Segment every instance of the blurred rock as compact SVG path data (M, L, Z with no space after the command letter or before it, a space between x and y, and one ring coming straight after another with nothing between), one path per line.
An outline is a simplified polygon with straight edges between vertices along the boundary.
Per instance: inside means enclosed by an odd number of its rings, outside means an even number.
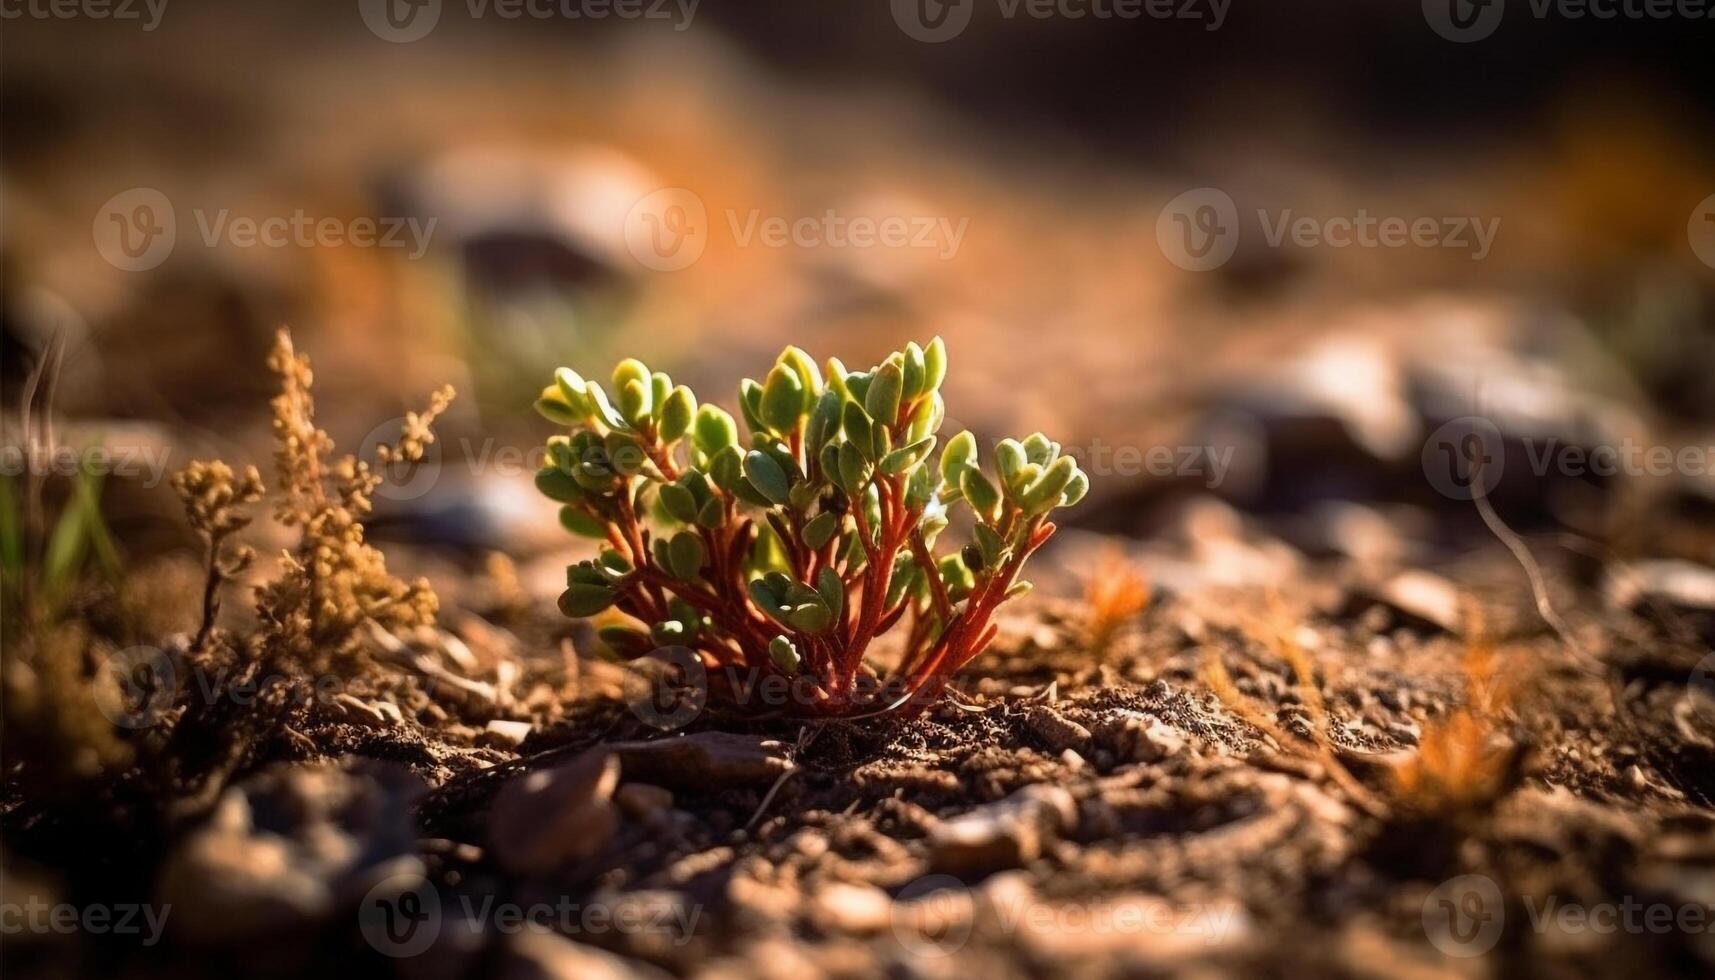
M1715 644L1715 569L1687 561L1675 560L1657 560L1632 563L1611 570L1605 588L1609 602L1616 607L1627 609L1661 624L1670 631L1688 630L1706 643Z
M183 942L225 944L258 938L275 939L326 918L336 907L359 899L378 870L395 858L411 859L416 835L409 809L427 787L401 765L363 760L350 763L287 764L269 768L225 792L208 822L189 834L166 856L157 884L158 901L175 909L168 928Z
M707 792L729 787L770 783L796 766L786 755L784 743L762 737L710 731L650 741L607 742L606 748L622 758L627 777L664 786Z
M584 753L561 765L517 775L499 790L490 811L488 827L491 850L504 868L519 874L545 873L601 852L618 826L618 812L611 799L620 779L620 759L597 748Z
M526 929L511 934L506 941L504 953L495 971L495 976L508 980L666 980L667 974L649 965L549 932L533 929Z
M1423 570L1409 570L1398 574L1378 584L1357 587L1349 595L1340 616L1357 618L1379 605L1391 614L1394 626L1403 625L1421 632L1439 630L1458 635L1463 633L1463 597L1458 587L1443 577Z
M959 875L969 875L1019 867L1038 858L1046 842L1077 823L1077 806L1070 793L1061 787L1041 784L1026 787L999 801L990 803L937 825L930 835L931 867L938 872Z

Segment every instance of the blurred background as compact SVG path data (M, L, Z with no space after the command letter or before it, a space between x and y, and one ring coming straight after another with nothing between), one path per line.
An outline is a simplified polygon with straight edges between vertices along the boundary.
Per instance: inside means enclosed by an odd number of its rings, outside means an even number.
M458 387L434 474L383 493L375 533L438 547L456 567L497 549L540 564L544 587L557 588L564 535L531 488L528 454L547 433L528 405L556 364L601 378L621 356L638 355L731 409L737 382L789 342L863 366L909 339L948 339L950 420L990 438L1042 428L1083 456L1096 490L1070 521L1085 533L1156 534L1185 499L1211 497L1311 538L1354 504L1393 527L1438 528L1471 512L1426 472L1426 441L1448 420L1482 414L1508 444L1715 446L1715 19L1577 17L1557 6L1196 0L1144 7L1112 2L588 2L473 0L134 3L105 17L16 5L2 25L4 377L9 444L16 444L19 394L53 336L65 345L54 393L62 442L110 445L173 469L208 453L263 464L268 456L266 346L282 324L315 359L323 423L345 449L370 444L442 381ZM1533 470L1509 449L1496 504L1520 526L1571 526L1623 551L1711 559L1715 477L1695 466L1639 481ZM172 492L146 472L111 479L104 496L115 538L136 559L189 544ZM1425 230L1397 241L1340 232L1372 220Z

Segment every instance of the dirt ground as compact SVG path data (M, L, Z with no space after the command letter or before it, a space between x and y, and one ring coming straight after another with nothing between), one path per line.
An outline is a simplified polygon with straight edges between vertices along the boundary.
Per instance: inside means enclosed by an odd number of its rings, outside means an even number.
M1235 523L1228 544L1297 569L1271 586L1223 585L1156 594L1095 648L1087 600L1026 600L1006 616L998 642L950 697L919 717L809 724L737 714L627 683L625 670L585 650L593 641L547 611L513 609L510 630L469 614L454 629L482 680L448 689L433 661L417 659L412 683L317 706L304 730L277 738L205 816L169 830L115 786L109 799L8 799L8 896L149 900L172 910L158 945L8 937L8 966L39 975L98 967L127 975L348 973L393 968L403 975L635 976L990 976L1331 975L1703 975L1715 958L1706 912L1715 901L1715 699L1697 664L1708 652L1710 620L1657 601L1628 609L1616 587L1568 559L1547 566L1548 599L1564 616L1564 637L1544 623L1522 570L1499 545L1413 576L1407 589L1340 559L1310 560L1253 524ZM1146 568L1173 548L1137 546L1130 567ZM388 912L417 911L403 933ZM1449 622L1447 598L1469 600Z

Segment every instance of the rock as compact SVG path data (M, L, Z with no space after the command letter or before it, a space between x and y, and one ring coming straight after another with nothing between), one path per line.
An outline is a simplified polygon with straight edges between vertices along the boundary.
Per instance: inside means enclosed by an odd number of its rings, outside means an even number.
M508 744L515 746L522 743L534 729L530 722L495 719L488 722L484 731L489 732Z
M615 801L627 817L640 820L653 814L672 808L675 798L671 791L661 787L643 783L627 783L619 788L615 794Z
M1684 560L1655 560L1638 562L1612 569L1605 584L1605 592L1612 606L1629 610L1662 623L1669 630L1688 630L1707 644L1715 644L1715 569Z
M363 760L352 763L289 764L266 769L225 792L208 822L185 837L164 859L156 888L157 900L176 911L168 926L181 941L200 944L224 944L277 936L329 917L338 906L359 899L382 868L396 870L399 862L416 863L411 807L426 788L420 779L400 765Z
M1353 591L1349 596L1341 617L1357 618L1376 606L1384 607L1408 625L1420 632L1440 630L1459 636L1463 630L1463 597L1457 586L1443 577L1421 570L1409 570L1396 575L1377 586L1365 586Z
M518 874L543 873L596 854L605 846L618 826L618 812L612 799L622 771L618 757L596 748L558 766L514 776L497 794L489 816L490 847L500 864L508 870Z
M657 980L664 980L668 975L647 964L620 956L587 944L579 943L552 932L527 929L510 934L495 974L506 980Z
M1026 714L1026 721L1033 733L1056 752L1082 748L1088 745L1091 739L1091 732L1086 728L1066 718L1049 705L1039 704L1031 707Z
M1187 747L1188 734L1155 716L1125 710L1119 718L1108 721L1103 729L1104 741L1121 759L1152 764L1179 754Z
M850 935L872 935L886 930L890 922L892 901L886 893L873 885L836 883L821 887L816 893L809 913L817 926L826 932Z
M710 731L649 741L626 741L609 743L604 747L621 758L628 777L663 786L707 792L732 787L771 783L796 765L786 757L784 743L762 737Z
M1018 867L1039 857L1046 841L1077 823L1077 803L1063 787L1038 784L1025 788L997 802L990 803L935 826L930 836L930 863L934 871L956 875L973 874Z

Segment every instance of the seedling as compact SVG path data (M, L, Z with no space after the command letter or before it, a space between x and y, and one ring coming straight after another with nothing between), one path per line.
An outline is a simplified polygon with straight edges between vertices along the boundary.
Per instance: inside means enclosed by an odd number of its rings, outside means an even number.
M541 492L562 504L561 520L569 530L604 541L597 558L570 566L559 608L570 617L590 617L616 608L639 624L604 627L600 635L619 655L634 659L662 646L694 649L709 672L711 695L741 701L733 676L789 678L796 714L826 717L926 704L993 640L995 608L1031 587L1017 576L1028 557L1054 534L1051 511L1074 504L1088 492L1088 476L1044 434L995 445L993 470L981 469L974 435L961 431L936 452L945 409L940 391L948 362L939 337L924 348L912 343L868 371L849 371L835 358L822 370L800 349L788 346L762 381L743 380L738 398L746 436L731 415L632 358L612 372L613 393L563 367L535 404L541 415L570 430L547 441L549 464L536 475ZM908 616L909 624L897 664L886 672L865 661L873 641ZM970 541L938 557L936 547L957 504L973 515Z

